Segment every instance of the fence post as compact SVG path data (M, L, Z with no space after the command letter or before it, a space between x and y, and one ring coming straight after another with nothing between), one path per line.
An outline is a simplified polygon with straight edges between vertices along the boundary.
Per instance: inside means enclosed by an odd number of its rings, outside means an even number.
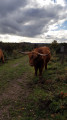
M65 63L64 62L64 46L61 46L60 53L61 51L61 64Z

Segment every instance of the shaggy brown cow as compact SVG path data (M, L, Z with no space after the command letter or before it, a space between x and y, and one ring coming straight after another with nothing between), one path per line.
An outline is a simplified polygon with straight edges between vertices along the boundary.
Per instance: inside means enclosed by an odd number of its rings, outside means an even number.
M2 49L0 49L0 59L4 64L4 57Z
M34 66L35 72L36 77L37 75L38 69L39 71L39 76L41 76L43 71L44 65L46 70L47 68L47 64L49 61L51 57L50 49L48 47L44 46L44 47L35 48L34 50L28 53L29 57L29 62L31 66Z

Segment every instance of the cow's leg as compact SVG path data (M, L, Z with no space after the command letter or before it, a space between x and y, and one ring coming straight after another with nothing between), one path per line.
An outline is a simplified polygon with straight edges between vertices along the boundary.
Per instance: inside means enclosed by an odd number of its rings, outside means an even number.
M45 64L45 70L47 70L47 61Z
M39 70L39 76L42 76L43 67L40 67Z
M36 67L34 67L35 71L35 76L37 76L37 74L38 68Z

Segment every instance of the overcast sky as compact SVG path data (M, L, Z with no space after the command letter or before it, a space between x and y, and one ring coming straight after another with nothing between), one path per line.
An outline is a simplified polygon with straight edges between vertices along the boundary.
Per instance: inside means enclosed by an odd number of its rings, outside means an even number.
M48 43L54 41L52 40L57 40L57 42L66 42L67 44L67 0L0 0L0 41L7 42L39 42Z

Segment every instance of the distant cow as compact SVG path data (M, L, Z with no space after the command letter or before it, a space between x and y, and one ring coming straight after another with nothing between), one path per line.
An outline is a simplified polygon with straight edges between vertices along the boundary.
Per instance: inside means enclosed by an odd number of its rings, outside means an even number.
M4 62L4 55L2 49L0 49L0 59L2 62L3 64Z
M39 76L41 76L43 71L44 65L46 70L47 70L47 64L49 61L51 57L50 49L47 47L45 46L43 47L36 48L30 52L26 52L25 51L25 55L27 53L29 56L29 62L30 66L34 66L35 72L36 77L37 75L38 69L39 71ZM24 53L23 51L22 53Z

